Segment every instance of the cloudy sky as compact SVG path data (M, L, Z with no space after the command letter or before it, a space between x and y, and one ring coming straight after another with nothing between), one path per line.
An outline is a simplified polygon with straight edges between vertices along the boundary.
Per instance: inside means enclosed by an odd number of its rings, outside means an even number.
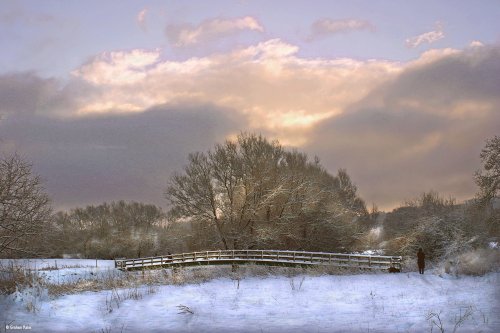
M0 151L4 154L16 151L31 162L58 209L123 199L166 205L162 195L171 172L182 169L190 152L203 151L243 131L260 133L321 159L324 166L333 173L346 167L366 202L387 210L430 189L461 200L474 196L473 172L480 167L479 153L486 139L500 134L500 1L467 1L159 1L32 1L2 1L0 11Z

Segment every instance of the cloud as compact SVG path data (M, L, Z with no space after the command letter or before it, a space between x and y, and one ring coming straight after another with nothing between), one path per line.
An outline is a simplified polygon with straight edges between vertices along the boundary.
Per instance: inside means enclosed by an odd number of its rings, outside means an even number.
M44 185L58 209L123 199L148 202L163 206L167 205L163 195L168 179L172 172L180 170L187 161L187 155L194 151L204 151L210 148L214 142L219 142L232 133L234 129L243 126L243 119L231 111L211 105L194 105L162 105L136 114L114 114L95 117L63 118L40 115L12 115L0 121L0 148L2 152L17 151L33 163L35 170L44 180Z
M443 49L425 51L418 59L405 63L376 60L305 58L299 56L297 45L275 39L229 52L182 60L167 59L157 50L135 50L108 52L96 56L75 70L72 78L65 83L52 79L43 79L32 73L0 75L0 113L6 115L0 119L0 144L3 149L16 149L28 156L39 169L56 201L67 205L125 198L160 203L164 185L159 183L173 170L179 170L189 152L202 151L242 130L257 132L320 157L330 172L345 166L366 200L386 209L431 188L461 199L470 198L476 190L471 176L479 166L478 155L486 139L498 133L500 121L498 89L500 74L500 51L498 47L475 44L463 50Z
M137 14L136 21L140 28L145 31L147 30L146 19L148 13L148 9L146 8L144 8Z
M125 53L100 55L75 71L74 76L94 85L101 92L92 96L78 110L79 114L104 113L111 110L138 111L160 104L175 103L185 100L216 104L234 110L248 117L250 130L293 134L287 136L287 143L300 144L306 140L306 133L318 121L339 113L350 104L360 99L373 88L399 72L400 64L386 61L359 61L347 58L335 59L305 59L297 56L298 46L275 39L223 54L215 54L200 58L191 58L183 61L159 60L159 53L134 50ZM143 59L147 60L131 67L129 59Z
M0 75L0 119L11 116L23 114L27 115L40 114L52 115L65 113L68 114L68 110L72 110L78 106L79 96L85 95L92 96L93 92L93 88L85 84L74 82L64 85L56 79L50 78L42 78L33 72L23 72L19 73L9 73Z
M145 78L145 71L148 66L152 65L158 61L160 54L158 50L148 51L140 49L135 49L128 51L104 52L76 70L71 73L75 76L81 77L90 82L95 84L104 85L131 84L139 82Z
M373 30L376 28L369 21L356 19L342 19L334 20L326 18L315 21L312 25L310 40L325 36L356 31L367 30Z
M214 40L233 34L247 30L252 31L262 32L265 30L256 19L250 16L246 16L241 18L227 19L218 18L207 20L197 26L185 25L168 25L165 30L166 35L169 41L175 46L179 47L188 46Z
M474 40L468 45L471 47L481 47L485 45L485 44L478 40Z
M14 3L12 7L6 6L0 10L0 24L12 24L19 23L32 25L49 24L57 23L58 19L54 16L50 14L44 13L38 13L19 6L20 5Z
M433 189L461 200L471 198L477 190L473 181L473 172L480 167L479 156L484 140L497 134L500 129L500 98L496 92L500 83L500 50L495 47L476 47L440 57L435 61L407 67L399 75L376 88L360 101L346 109L344 113L320 123L312 132L306 149L320 156L330 170L345 166L359 186L362 195L368 202L373 201L383 208L388 209L398 205L405 199L410 199L425 191Z
M27 72L22 75L14 74L5 74L0 77L0 107L0 113L34 113L37 111L37 107L45 100L52 99L56 89L54 80L45 80L40 78L33 73Z
M431 44L445 37L442 24L438 22L436 25L434 30L406 39L406 43L407 47L411 48L415 48L422 44L427 43Z

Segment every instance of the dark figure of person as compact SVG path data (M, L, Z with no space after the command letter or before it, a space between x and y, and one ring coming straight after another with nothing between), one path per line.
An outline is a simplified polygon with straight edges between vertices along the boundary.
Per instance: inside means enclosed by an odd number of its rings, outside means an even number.
M419 248L418 252L417 253L417 260L419 271L420 274L424 274L425 264L425 255L422 249L423 248Z

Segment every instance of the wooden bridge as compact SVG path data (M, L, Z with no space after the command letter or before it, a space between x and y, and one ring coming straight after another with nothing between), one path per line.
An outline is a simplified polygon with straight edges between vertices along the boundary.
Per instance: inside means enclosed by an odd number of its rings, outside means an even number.
M137 270L167 268L198 265L226 265L253 264L273 266L302 266L325 265L340 267L348 267L364 269L375 269L388 270L391 272L400 272L402 257L398 256L365 255L357 254L345 254L321 252L289 251L273 250L219 250L215 251L209 251L173 254L164 256L160 256L131 259L115 259L115 267L121 270Z

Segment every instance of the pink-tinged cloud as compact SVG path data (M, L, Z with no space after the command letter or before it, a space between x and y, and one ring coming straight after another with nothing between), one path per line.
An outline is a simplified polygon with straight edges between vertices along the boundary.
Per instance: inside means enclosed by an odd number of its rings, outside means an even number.
M137 24L142 28L140 29L147 30L146 19L148 13L148 9L147 8L143 8L137 15L136 20Z
M373 24L368 21L364 20L356 19L339 19L335 20L326 18L315 21L312 25L310 38L308 39L312 40L317 38L335 34L366 30L374 30L375 28Z
M135 50L127 51L105 52L96 57L92 60L71 73L75 76L83 78L87 81L97 85L102 85L133 84L145 78L147 67L157 62L159 58L160 54L158 50L149 51L140 49L133 49Z
M434 30L406 39L406 43L407 47L411 48L415 48L422 44L426 43L431 44L445 37L442 24L438 22Z
M205 21L197 26L185 25L168 25L165 31L167 37L173 46L187 46L209 41L247 30L250 31L263 32L264 30L263 26L254 18L250 16L231 19L224 19L218 18Z
M306 132L319 121L340 113L350 104L355 102L376 86L399 72L400 64L384 61L360 61L346 58L340 59L310 59L298 57L298 46L275 39L223 54L216 54L200 58L193 58L182 61L158 61L159 53L139 50L103 54L76 70L73 74L99 88L100 93L87 98L78 110L79 114L102 113L117 111L139 111L158 104L177 103L182 100L211 103L235 110L248 118L251 130L281 133L283 142L291 144L300 144L307 140Z

